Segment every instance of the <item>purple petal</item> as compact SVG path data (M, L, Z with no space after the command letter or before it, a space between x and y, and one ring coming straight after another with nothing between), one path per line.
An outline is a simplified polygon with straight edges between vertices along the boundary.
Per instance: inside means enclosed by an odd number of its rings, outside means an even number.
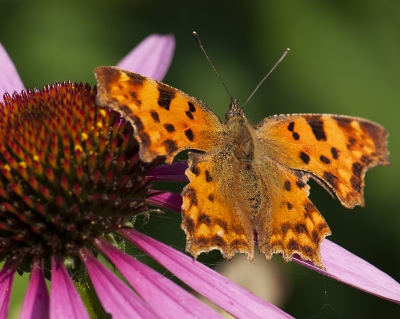
M67 271L62 262L57 257L52 257L51 287L50 306L50 318L82 318L89 319L89 316L81 298L74 285Z
M164 192L158 195L152 196L151 196L146 199L146 203L159 207L164 208L166 208L181 213L182 198L180 194L178 194L170 192Z
M173 35L164 35L154 34L149 36L140 43L126 56L117 64L118 67L144 75L161 81L164 77L171 63L175 46L175 40Z
M299 264L354 287L382 298L398 303L400 303L400 285L392 278L367 262L330 241L325 239L322 243L321 248L322 262L328 271L324 271L307 262L302 261L296 257L292 260Z
M326 272L314 266L311 262L303 261L296 255L293 257L293 261L306 267L313 270L359 289L382 298L398 303L400 303L400 285L392 278L367 262L326 239L321 244L322 263L327 268ZM178 194L173 194L167 195L161 194L159 200L154 203L148 202L156 206L164 207L180 213ZM168 201L170 196L174 199L172 206Z
M98 297L105 311L112 314L113 318L159 318L148 305L131 289L106 267L101 263L84 247L80 252L81 257L87 269Z
M2 97L4 93L8 92L11 96L16 90L19 94L20 91L25 89L23 84L15 67L12 61L4 48L0 42L0 97Z
M30 277L29 284L22 308L20 318L25 318L30 319L37 318L37 319L41 318L45 319L49 318L49 297L43 273L43 260L36 260L33 265L32 272Z
M17 267L13 264L11 260L8 260L3 266L2 270L0 272L0 318L7 318L9 307L10 300L12 289L13 281L15 273Z
M171 164L169 164L158 166L146 175L150 177L154 177L154 181L167 182L187 182L189 181L185 173L188 166L186 161L182 161L180 162L174 162Z
M218 313L201 302L196 298L170 280L160 274L147 266L129 256L102 239L96 241L97 247L120 271L131 285L140 295L145 300L146 300L161 317L172 318L223 318Z
M178 251L132 229L125 229L120 231L121 235L133 243L145 252L189 286L237 318L293 318L278 308L266 302L240 286L232 282L209 268Z

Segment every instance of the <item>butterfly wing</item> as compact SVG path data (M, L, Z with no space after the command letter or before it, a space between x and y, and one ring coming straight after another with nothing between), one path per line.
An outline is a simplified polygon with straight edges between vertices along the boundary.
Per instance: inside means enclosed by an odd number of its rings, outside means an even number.
M297 114L293 115L284 115L269 117L254 127L261 147L265 150L266 156L284 167L306 172L328 190L332 190L344 206L348 208L364 204L363 192L364 182L364 175L366 170L376 165L389 165L389 153L387 147L387 131L381 126L373 122L363 119L354 117L323 114Z
M259 219L256 224L260 251L269 259L275 253L281 253L286 261L291 260L293 254L297 253L305 260L311 260L317 266L324 269L321 259L320 244L324 237L331 233L324 219L308 198L309 187L306 183L311 176L328 190L332 190L344 206L350 208L356 205L363 205L364 174L367 169L376 165L389 165L387 145L387 133L383 127L370 121L354 117L311 114L300 114L296 115L281 115L267 118L254 127L258 146L255 156L255 162L260 172L268 172L268 174L261 173L260 177L268 188L269 208L268 220Z
M203 252L208 252L214 249L219 249L225 258L230 259L238 252L248 255L249 260L253 260L254 252L254 240L252 224L249 216L241 213L238 197L233 191L235 187L234 175L231 173L233 160L229 153L216 152L207 153L189 153L189 169L185 172L191 183L184 188L182 195L183 200L182 209L182 226L187 236L186 250L196 257Z
M310 260L319 268L324 269L319 248L322 241L326 236L331 234L329 227L320 213L308 198L310 188L307 184L308 178L308 174L283 167L272 160L265 160L261 162L257 162L256 169L261 172L269 172L259 174L263 184L267 186L267 199L268 206L264 214L260 214L255 224L255 230L258 236L258 244L260 252L264 254L268 260L273 254L280 253L285 261L291 261L293 254L298 254L304 260Z
M140 156L142 160L148 162L159 156L166 156L166 162L170 164L176 154L186 149L194 149L204 151L212 149L217 145L224 128L221 122L208 106L196 99L172 87L144 76L117 68L104 66L96 68L94 71L98 84L97 104L112 108L121 113L131 122L135 129L135 137L141 145L140 150Z

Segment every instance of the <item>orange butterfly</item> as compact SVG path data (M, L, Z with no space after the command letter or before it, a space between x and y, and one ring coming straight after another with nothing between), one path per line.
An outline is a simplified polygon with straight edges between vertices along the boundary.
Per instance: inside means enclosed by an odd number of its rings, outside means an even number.
M94 70L98 83L97 103L120 112L134 126L136 139L140 142L140 156L143 161L150 162L158 156L166 156L166 163L171 163L176 155L183 150L190 149L187 174L190 182L183 190L182 227L187 237L186 250L196 257L201 253L217 249L229 260L238 252L247 254L250 261L254 257L254 241L269 260L274 253L281 253L285 261L291 261L293 254L298 254L304 260L311 260L318 268L325 269L321 262L320 245L324 237L331 234L329 227L316 208L308 198L309 188L307 181L312 177L328 191L332 190L343 205L348 208L364 204L363 191L365 170L376 165L389 165L386 130L376 123L355 117L321 114L294 114L268 117L255 126L250 125L236 99L230 103L225 125L206 104L172 87L144 76L114 67L99 67Z

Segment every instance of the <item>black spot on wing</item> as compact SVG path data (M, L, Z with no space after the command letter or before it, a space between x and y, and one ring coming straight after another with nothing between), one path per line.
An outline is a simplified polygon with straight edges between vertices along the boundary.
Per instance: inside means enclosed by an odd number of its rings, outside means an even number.
M196 110L196 109L193 103L189 101L188 104L190 113L191 112L195 112Z
M331 163L330 159L323 155L320 156L320 161L325 164L329 164Z
M193 112L187 111L185 113L188 118L192 120L194 119L194 117L192 113Z
M163 143L166 148L167 154L171 154L178 150L178 148L175 141L171 140L172 139L168 139L163 142Z
M357 142L355 138L351 137L349 137L348 141L351 146L354 146L356 143Z
M140 136L143 130L144 130L144 126L143 123L140 118L132 114L132 115L129 116L132 121L135 128L135 129Z
M203 213L198 216L198 220L197 220L199 224L203 223L207 225L208 226L212 225L211 224L211 220L209 216Z
M199 246L201 248L207 248L205 247L209 246L209 239L207 239L203 236L198 236L200 237L195 237L194 240L195 245Z
M367 156L365 155L364 154L361 158L361 162L367 166L371 163L373 162L373 160Z
M294 140L299 140L300 136L297 132L294 132L294 128L295 124L294 122L290 122L287 128L288 128L289 131L292 132L292 136Z
M294 250L299 250L300 246L299 243L292 239L291 239L288 244L287 247L288 249L293 251Z
M286 180L284 183L284 188L286 191L290 191L291 189L291 184L289 180Z
M297 223L295 226L295 229L298 234L307 233L308 233L308 231L305 225L306 224L301 223Z
M193 206L197 206L198 204L196 193L196 191L192 188L187 186L184 191L183 194L183 196L187 197L190 201L190 204Z
M338 150L334 147L331 148L331 152L333 159L336 159L334 160L338 159L339 155L339 150Z
M302 161L304 164L308 164L310 161L310 156L304 152L302 151L301 151L299 156Z
M306 186L306 182L305 184L302 180L298 179L296 182L296 186L300 189L304 188Z
M146 80L147 79L139 74L135 73L127 72L128 73L124 73L129 77L129 83L134 86L142 86Z
M165 124L164 127L167 131L168 132L170 133L175 132L175 128L173 124Z
M211 175L207 169L205 172L205 174L206 182L209 183L210 183L213 179Z
M304 206L304 217L306 218L310 218L311 216L311 214L314 210L315 212L315 209L313 205L310 201L309 202L308 200Z
M161 83L158 83L159 98L158 99L158 105L166 110L169 110L171 101L175 98L175 92L172 88L165 85Z
M366 134L370 136L378 148L379 149L379 145L380 143L382 147L386 144L384 144L384 140L386 140L387 134L385 130L378 126L374 123L367 121L360 121L359 123L361 128ZM385 149L381 150L384 151L384 150Z
M324 229L328 228L328 224L327 226L326 222L320 222L322 223L318 224L318 229L321 233Z
M354 120L344 117L339 117L335 116L337 117L333 117L336 121L340 127L349 127L351 122Z
M212 194L211 193L208 197L208 199L210 202L214 202L214 195Z
M187 230L191 233L195 232L194 231L194 223L193 219L189 218L191 217L186 216L184 220L184 224L185 224Z
M194 135L193 131L189 128L190 129L185 130L185 135L189 141L193 141L194 139Z
M212 236L211 241L212 245L218 246L219 247L223 247L227 245L227 244L223 238L217 235L213 235L215 236Z
M194 175L199 176L201 172L200 171L199 167L196 165L193 166L192 167L191 165L190 170Z
M354 163L353 163L352 167L352 171L354 175L358 178L360 178L362 173L363 165L361 163L357 162L356 162Z
M160 123L159 116L157 112L153 110L151 111L150 112L151 116L153 119L155 123Z
M352 176L350 180L350 182L354 191L357 193L360 193L362 189L362 186L361 179L354 176Z
M320 116L307 116L306 119L308 124L311 128L314 135L317 141L326 141L327 139L324 129L324 124Z
M304 245L306 246L302 246L303 252L304 254L309 255L313 253L313 249L308 245Z

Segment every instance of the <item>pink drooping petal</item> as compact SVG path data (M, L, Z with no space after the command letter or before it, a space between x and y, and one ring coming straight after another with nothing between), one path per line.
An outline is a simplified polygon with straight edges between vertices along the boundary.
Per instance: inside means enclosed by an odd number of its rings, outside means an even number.
M150 177L154 177L154 181L167 182L190 182L185 174L185 172L188 166L186 161L181 161L179 162L174 162L171 164L169 164L158 166L146 175Z
M89 319L89 316L81 298L72 281L68 272L60 259L56 257L52 257L51 287L50 302L50 318L64 318L85 319Z
M14 65L3 46L2 46L0 42L0 98L2 99L4 93L8 92L12 96L15 90L19 93L20 91L25 89L24 86Z
M2 270L0 272L0 319L7 318L9 307L12 288L14 277L17 267L11 260L8 260L3 266Z
M20 318L35 319L49 319L49 297L47 288L45 283L45 279L43 273L43 260L36 260L33 265L32 271L30 277L29 283L27 291L21 311Z
M297 256L294 256L293 261L315 271L330 277L364 291L382 298L398 303L400 303L400 285L392 278L367 262L328 240L325 238L321 245L322 264L328 269L324 271L314 266L311 262L303 261ZM179 202L178 194L176 194L174 204L171 208L164 204L172 194L167 194L165 198L161 197L165 194L160 194L161 198L153 204L160 207L165 207L174 211L181 212L178 208L182 205Z
M150 306L146 303L131 289L106 267L101 263L85 248L80 250L81 258L85 264L99 300L100 300L103 308L115 318L159 318L159 316L152 310Z
M293 260L297 263L337 280L379 297L398 303L400 303L400 284L392 278L367 262L330 241L326 239L321 244L322 263L326 267L327 271L324 271L307 262L302 261L297 257Z
M158 195L153 196L149 196L146 200L146 203L152 205L163 208L165 208L181 213L182 198L180 194L178 194L170 192L165 192Z
M207 306L192 295L164 276L116 248L103 239L98 239L96 242L97 248L109 259L144 300L153 307L153 308L162 318L223 318L216 312Z
M125 229L120 231L123 236L145 252L189 286L229 313L238 318L293 318L281 310L258 297L209 268L178 251L132 229Z
M149 36L140 43L117 64L117 66L123 69L138 73L155 79L161 81L167 72L173 57L175 46L175 40L173 35L164 35L154 34Z

